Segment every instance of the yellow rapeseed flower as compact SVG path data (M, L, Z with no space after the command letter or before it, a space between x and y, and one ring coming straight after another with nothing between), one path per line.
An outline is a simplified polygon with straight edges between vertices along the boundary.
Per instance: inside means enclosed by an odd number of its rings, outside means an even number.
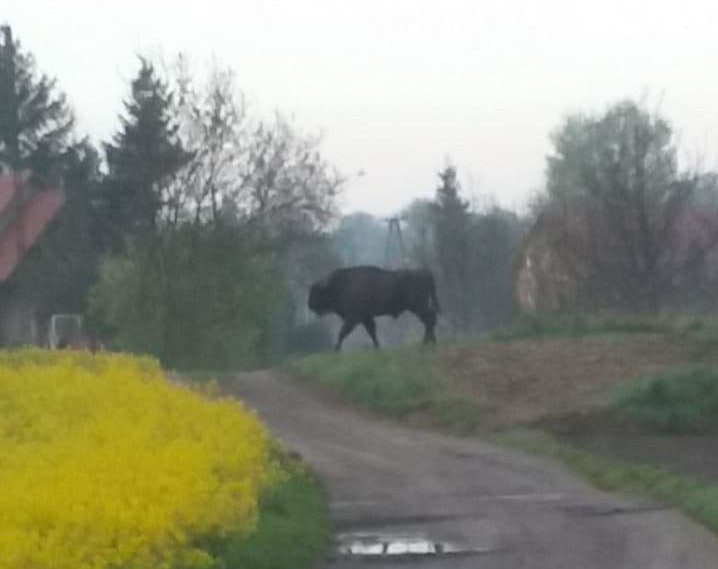
M209 398L188 387L170 384L155 360L115 354L92 355L84 352L51 352L29 349L0 353L0 569L139 569L210 568L216 566L210 552L203 550L204 538L238 531L251 532L256 522L258 493L276 475L270 461L270 440L255 416L236 401L213 396Z

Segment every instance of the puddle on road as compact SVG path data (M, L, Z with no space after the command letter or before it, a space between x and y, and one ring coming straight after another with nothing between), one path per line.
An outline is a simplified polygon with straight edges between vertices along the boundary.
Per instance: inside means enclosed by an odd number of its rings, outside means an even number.
M491 552L490 548L472 548L454 542L433 540L424 536L388 534L369 534L354 533L340 535L338 541L338 554L346 556L378 557L383 556L428 556L474 554Z

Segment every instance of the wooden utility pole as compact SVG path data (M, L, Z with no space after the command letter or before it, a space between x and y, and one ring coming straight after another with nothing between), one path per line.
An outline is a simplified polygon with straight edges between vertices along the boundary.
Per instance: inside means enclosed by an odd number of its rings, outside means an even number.
M401 228L401 220L398 216L384 219L388 224L387 239L385 253L385 266L390 267L399 266L405 263L406 259L404 245Z

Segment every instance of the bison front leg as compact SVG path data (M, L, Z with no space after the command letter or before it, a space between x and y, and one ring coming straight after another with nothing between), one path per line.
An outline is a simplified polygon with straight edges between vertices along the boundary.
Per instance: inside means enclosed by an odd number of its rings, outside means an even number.
M335 346L335 351L340 352L342 344L345 338L352 332L356 325L356 322L344 320L339 334L337 342Z
M373 342L375 349L379 349L380 347L376 335L376 327L375 322L373 318L368 318L363 321L364 326L371 338Z

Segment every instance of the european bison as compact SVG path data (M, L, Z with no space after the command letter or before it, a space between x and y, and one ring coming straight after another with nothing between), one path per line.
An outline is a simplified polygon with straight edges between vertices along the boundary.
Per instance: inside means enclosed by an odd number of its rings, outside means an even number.
M339 352L343 341L353 330L357 324L363 324L374 344L375 348L379 348L374 317L384 315L390 315L396 318L404 312L409 311L416 315L425 326L424 343L437 341L434 333L439 307L433 274L427 269L411 270L385 270L371 265L337 269L325 278L312 285L309 292L308 307L320 316L324 314L334 312L342 318L343 322L335 348Z

